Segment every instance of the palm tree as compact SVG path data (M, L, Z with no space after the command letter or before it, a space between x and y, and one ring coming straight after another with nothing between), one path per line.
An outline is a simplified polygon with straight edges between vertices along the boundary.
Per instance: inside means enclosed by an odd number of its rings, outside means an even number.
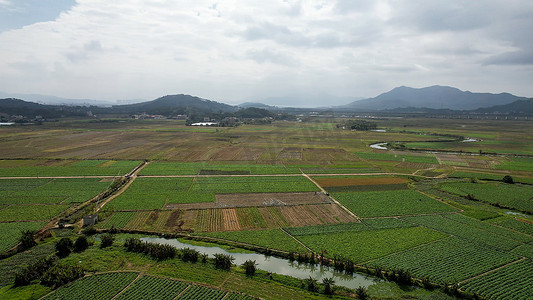
M309 278L305 279L305 282L309 291L316 292L318 288L317 280L312 278L310 275Z
M335 280L334 282L333 278L323 278L322 283L323 281L324 287L324 294L328 295L332 295L333 293L333 287L335 284Z

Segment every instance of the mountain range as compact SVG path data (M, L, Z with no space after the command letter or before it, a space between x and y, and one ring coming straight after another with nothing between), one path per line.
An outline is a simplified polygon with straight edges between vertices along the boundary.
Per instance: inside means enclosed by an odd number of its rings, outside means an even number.
M508 93L493 94L487 93L474 93L444 86L433 86L419 89L402 86L393 89L376 97L355 101L343 106L299 109L302 111L313 111L368 112L409 113L413 112L424 113L449 113L455 111L466 111L476 113L520 113L533 114L533 99L515 96ZM166 116L182 114L187 115L213 113L234 113L240 109L253 107L276 111L294 112L296 108L282 108L259 103L250 102L235 106L184 94L164 96L151 101L131 104L106 106L45 105L11 98L5 99L0 99L0 113L7 115L21 115L34 116L39 115L49 118L56 118L62 116L73 116L86 115L89 111L94 114L137 114L142 113L166 115Z

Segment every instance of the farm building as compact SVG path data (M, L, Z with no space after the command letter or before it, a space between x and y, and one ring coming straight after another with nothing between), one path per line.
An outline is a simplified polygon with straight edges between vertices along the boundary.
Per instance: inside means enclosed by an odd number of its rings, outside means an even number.
M86 215L83 219L83 225L84 227L94 225L98 220L98 215L94 214L95 215Z

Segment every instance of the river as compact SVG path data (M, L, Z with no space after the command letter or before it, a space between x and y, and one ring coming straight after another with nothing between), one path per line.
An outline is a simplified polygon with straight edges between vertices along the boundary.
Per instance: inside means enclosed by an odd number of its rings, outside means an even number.
M231 253L219 247L213 246L214 247L199 246L183 243L175 239L170 239L150 237L145 237L140 240L147 242L172 245L177 248L190 248L209 255L209 257L214 257L214 254L228 254L235 258L234 264L238 265L242 265L245 261L250 260L255 261L258 269L278 274L285 275L301 279L306 279L310 276L320 282L325 278L334 278L335 285L355 289L360 286L367 287L380 281L380 279L365 275L355 273L352 275L336 271L331 267L316 265L312 265L305 263L291 262L287 259L279 258L256 253Z

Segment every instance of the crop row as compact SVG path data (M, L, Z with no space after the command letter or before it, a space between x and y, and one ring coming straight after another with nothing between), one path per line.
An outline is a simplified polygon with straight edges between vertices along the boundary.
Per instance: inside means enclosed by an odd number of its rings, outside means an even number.
M138 273L130 272L121 272L119 273L109 273L86 277L77 280L70 284L60 288L45 297L44 299L85 299L89 300L96 299L110 299L117 294L132 282L138 275Z
M502 162L503 163L499 165L495 165L494 168L499 169L503 169L517 171L523 171L530 172L533 168L533 160L532 158L522 157L516 157L512 158L508 158Z
M473 279L460 286L461 289L471 293L475 293L480 296L492 299L531 299L533 288L533 273L530 271L533 270L533 262L529 259L527 259L522 261L512 264L503 268L479 277Z
M137 280L115 299L173 299L185 289L189 284L179 281L173 280L150 276L143 276Z
M98 227L105 229L116 228L120 229L125 227L132 219L135 214L135 212L116 212Z
M521 243L503 236L499 235L450 219L437 215L433 216L428 216L406 217L404 219L411 222L453 235L457 236L475 243L485 244L508 252L517 246L521 245Z
M13 247L19 242L22 232L26 230L32 230L32 231L40 229L46 223L42 222L12 222L10 223L0 223L0 232L2 232L2 239L0 239L0 252L6 251Z
M415 248L378 259L368 264L369 266L378 267L385 269L398 269L409 270L415 277L427 277L434 282L451 283L460 281L469 278L505 264L517 259L518 256L491 248L478 245L456 237L449 238Z
M299 227L295 227L285 228L285 230L294 236L313 235L348 232L356 232L370 230L389 229L393 228L412 227L416 225L394 218L380 218L378 219L364 219L356 223L345 223L322 225Z
M334 193L333 197L354 213L360 217L368 217L391 216L408 215L426 213L449 212L456 211L456 209L416 191L412 190L399 190L395 191L351 192L344 192Z
M416 163L435 164L439 164L438 160L432 155L428 154L423 156L405 155L401 155L382 153L365 153L357 152L356 155L364 159L371 160L377 160L392 161L403 162L401 161Z
M57 205L51 204L49 205L10 205L4 208L0 209L0 221L4 222L17 221L43 221L48 220L57 215L61 212L65 211L70 205Z

